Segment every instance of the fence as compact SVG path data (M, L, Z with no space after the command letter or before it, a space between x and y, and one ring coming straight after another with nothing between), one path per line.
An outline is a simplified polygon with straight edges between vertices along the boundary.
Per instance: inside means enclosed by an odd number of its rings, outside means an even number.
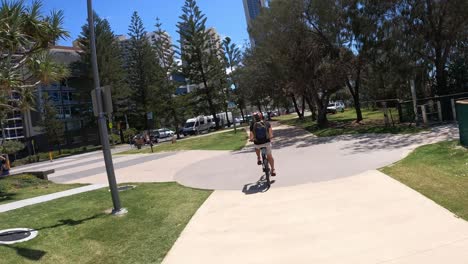
M414 105L412 100L404 100L392 99L363 102L364 107L384 109L384 111L388 108L396 108L398 113L400 123L422 123L426 125L430 125L435 123L450 122L456 121L455 101L468 98L468 92L465 93L461 93L441 96L417 99L417 117L415 117Z

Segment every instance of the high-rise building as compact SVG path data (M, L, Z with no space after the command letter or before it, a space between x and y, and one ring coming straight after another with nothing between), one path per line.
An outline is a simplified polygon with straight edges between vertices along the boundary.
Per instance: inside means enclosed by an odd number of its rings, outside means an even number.
M261 8L266 7L266 1L264 0L243 0L244 7L247 23L250 27L251 22L260 14Z
M124 64L124 65L128 62L129 56L129 51L131 43L131 39L124 35L118 35L117 37L116 35L116 40L118 43L120 47L122 54L122 60ZM152 45L158 40L159 36L156 32L148 32L146 35L148 42ZM162 33L166 39L172 44L172 40L170 36L167 32Z
M217 32L215 28L211 27L212 28L208 28L206 31L209 35L210 37L208 41L209 41L209 46L213 49L217 49L218 51L221 47L221 38L219 34Z
M251 26L252 21L260 14L262 8L268 7L267 6L267 1L265 0L243 0L244 9L248 28L252 27ZM254 39L250 36L251 45L254 45L255 43Z

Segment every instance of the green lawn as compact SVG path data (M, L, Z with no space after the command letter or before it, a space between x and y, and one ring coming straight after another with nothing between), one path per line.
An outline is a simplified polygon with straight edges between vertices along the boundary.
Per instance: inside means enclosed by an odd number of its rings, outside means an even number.
M123 206L130 211L126 216L118 217L109 215L106 211L112 207L111 198L107 188L80 194L0 214L0 230L15 227L29 227L40 231L35 239L24 243L7 246L0 246L0 263L99 263L103 264L134 263L161 263L163 259L200 205L207 199L211 192L186 188L174 183L150 183L140 184L134 189L119 193Z
M247 135L244 128L237 130L237 134L233 131L225 132L209 135L197 137L190 138L178 141L177 143L173 144L169 142L156 145L153 148L155 152L166 152L170 151L191 150L238 150L242 149L245 145L247 140ZM118 154L132 154L151 153L151 148L146 148L141 150L135 149L124 152Z
M450 141L420 147L404 159L391 166L381 169L381 171L412 188L466 220L468 220L468 149L463 148L455 141Z
M9 176L4 178L0 178L0 204L3 204L11 202L34 197L49 194L83 186L84 185L78 184L65 185L61 184L56 184L46 180L43 180L31 175L19 175L15 176Z
M398 116L396 110L392 110L393 119L395 120L395 126L385 126L383 112L379 110L376 111L367 109L362 109L363 118L364 120L359 123L355 123L356 113L354 109L348 110L342 113L332 114L328 114L329 127L325 128L319 128L315 122L312 122L310 115L303 120L298 119L296 115L288 115L276 120L283 124L301 127L302 128L320 137L336 136L346 134L357 134L380 133L405 134L416 133L424 130L407 124L398 124Z

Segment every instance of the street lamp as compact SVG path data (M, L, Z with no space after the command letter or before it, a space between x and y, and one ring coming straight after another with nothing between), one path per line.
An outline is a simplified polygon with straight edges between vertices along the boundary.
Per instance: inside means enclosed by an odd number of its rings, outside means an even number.
M102 89L100 86L99 74L97 61L95 37L94 20L92 5L92 0L87 0L88 24L90 32L91 56L91 60L94 78L96 105L95 105L98 115L98 123L99 131L103 152L107 175L113 203L113 207L112 214L117 215L122 215L127 213L126 209L121 207L112 159L109 142L109 137L106 124L106 117L103 109L102 94Z

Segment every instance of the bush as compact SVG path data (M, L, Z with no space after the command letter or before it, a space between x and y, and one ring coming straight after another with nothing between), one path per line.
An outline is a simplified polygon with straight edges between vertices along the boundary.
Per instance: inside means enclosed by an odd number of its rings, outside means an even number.
M4 178L0 179L0 195L2 195L6 194L12 190L13 189L18 189L36 186L45 185L49 184L50 182L49 181L40 179L32 175L24 174L22 175L12 176L8 176Z
M124 130L123 135L124 135L124 139L127 140L130 138L132 138L137 134L137 130L133 128L129 128L129 129Z
M116 134L110 134L109 136L109 140L111 144L116 143L120 143L120 136Z
M80 147L71 149L62 149L62 153L60 156L58 151L52 151L53 157L55 159L61 157L84 153L92 151L100 150L102 146L82 146L84 147ZM49 159L49 152L40 152L42 153L38 153L34 156L29 156L25 158L20 159L16 159L12 164L12 167L24 165L37 162L50 160Z
M8 184L10 183L2 179L0 179L0 198L8 193L11 188L11 184Z
M2 148L2 152L8 154L14 154L21 150L25 148L25 145L22 143L18 141L9 140L4 142L3 143Z

